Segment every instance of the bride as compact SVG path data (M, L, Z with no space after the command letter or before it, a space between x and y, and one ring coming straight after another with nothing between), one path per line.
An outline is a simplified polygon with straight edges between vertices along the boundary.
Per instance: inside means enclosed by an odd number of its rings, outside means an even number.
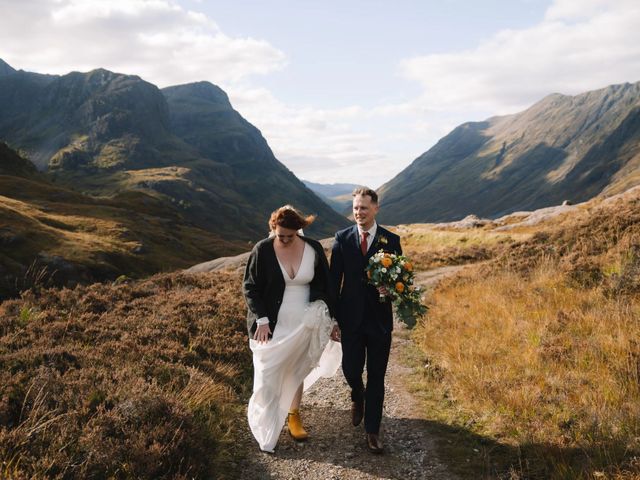
M250 335L250 347L253 353L254 373L253 393L248 406L248 423L262 451L273 452L286 419L290 435L297 441L306 440L308 436L302 424L299 409L303 391L310 387L320 376L333 376L341 362L341 349L338 343L340 332L333 319L334 298L330 281L328 263L322 247L318 241L303 236L298 232L314 220L313 216L305 217L291 206L284 206L273 212L269 220L270 236L255 245L250 255L244 275L243 290L248 307L247 322Z

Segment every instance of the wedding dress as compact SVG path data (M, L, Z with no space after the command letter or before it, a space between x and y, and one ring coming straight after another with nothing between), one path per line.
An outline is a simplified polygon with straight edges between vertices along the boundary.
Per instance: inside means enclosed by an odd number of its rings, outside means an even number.
M253 353L254 373L254 382L253 393L248 406L248 419L251 430L263 451L272 452L277 442L297 388L304 380L304 390L308 389L318 378L333 376L341 362L342 353L340 344L329 339L333 324L326 305L323 301L309 302L310 283L314 274L315 251L309 244L305 243L301 264L296 274L292 279L279 262L285 282L285 290L279 311L278 318L271 340L262 344L250 339L250 347Z

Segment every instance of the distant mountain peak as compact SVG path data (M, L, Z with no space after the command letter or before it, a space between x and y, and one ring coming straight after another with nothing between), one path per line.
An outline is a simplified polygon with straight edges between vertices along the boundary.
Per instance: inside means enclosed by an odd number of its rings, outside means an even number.
M0 59L0 75L6 75L11 74L16 72L17 71L4 61L5 60Z
M231 107L231 104L227 94L219 87L207 81L201 81L163 88L162 91L171 95L179 96L182 95L188 95L189 97L196 98Z

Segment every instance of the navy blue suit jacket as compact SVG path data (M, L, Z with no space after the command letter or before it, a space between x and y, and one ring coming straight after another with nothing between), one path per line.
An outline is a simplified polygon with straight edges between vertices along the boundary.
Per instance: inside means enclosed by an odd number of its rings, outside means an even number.
M373 322L385 332L391 332L393 328L393 319L391 301L380 302L378 290L374 286L369 285L365 270L370 257L380 250L391 253L401 254L400 237L378 225L373 242L365 257L360 250L360 242L357 224L336 233L331 255L330 269L334 290L338 295L336 318L342 331L348 334L356 332L363 322Z

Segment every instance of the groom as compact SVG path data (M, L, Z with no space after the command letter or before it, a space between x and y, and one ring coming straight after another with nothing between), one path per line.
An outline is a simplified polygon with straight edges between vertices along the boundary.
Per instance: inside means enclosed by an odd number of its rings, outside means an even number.
M393 322L390 300L380 301L380 295L388 292L384 288L378 289L368 283L365 269L371 256L381 249L390 253L401 254L400 237L377 225L375 218L379 209L376 191L363 187L353 191L353 214L356 225L336 233L332 251L330 270L338 295L337 318L340 327L343 355L342 363L344 375L351 389L352 411L352 422L355 427L364 419L367 444L372 453L383 453L383 447L379 434L384 396L384 379L390 351ZM366 361L367 385L363 384L363 373Z

